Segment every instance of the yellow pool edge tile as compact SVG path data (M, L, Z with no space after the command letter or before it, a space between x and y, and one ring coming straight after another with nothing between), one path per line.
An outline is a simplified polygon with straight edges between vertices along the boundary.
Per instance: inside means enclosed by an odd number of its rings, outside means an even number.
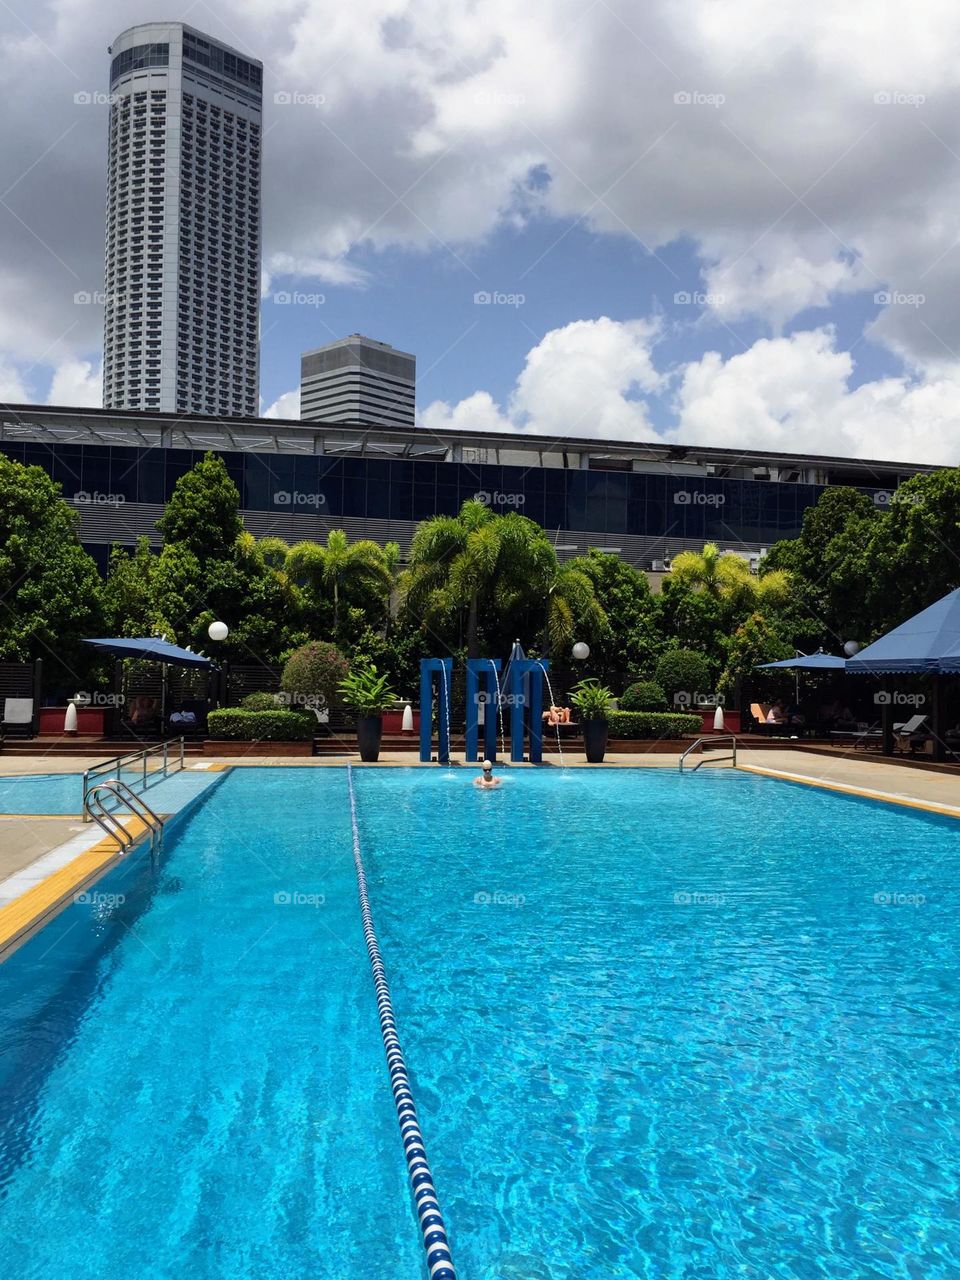
M104 838L13 900L0 908L0 961L4 960L43 923L70 902L78 891L97 880L122 856L116 841L108 836ZM136 843L150 830L139 818L124 820L124 827Z
M960 819L960 808L871 789L856 787L850 784L833 782L808 776L756 765L738 764L737 768L741 771L805 784L827 790L934 813L944 816Z

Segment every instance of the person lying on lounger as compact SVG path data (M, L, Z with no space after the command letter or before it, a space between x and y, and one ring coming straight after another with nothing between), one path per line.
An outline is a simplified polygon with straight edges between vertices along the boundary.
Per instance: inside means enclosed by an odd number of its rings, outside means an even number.
M571 712L569 707L552 706L542 713L542 718L548 725L553 726L563 724L567 724L571 722Z

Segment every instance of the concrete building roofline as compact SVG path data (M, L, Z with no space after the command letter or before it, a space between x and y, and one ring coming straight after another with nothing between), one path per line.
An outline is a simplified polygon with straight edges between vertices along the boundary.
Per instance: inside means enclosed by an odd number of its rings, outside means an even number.
M119 43L136 34L154 32L176 28L190 33L244 59L244 60L263 69L263 64L261 60L234 45L177 18L167 20L157 20L136 24L123 30L116 35L108 47L108 53L114 53ZM139 42L135 39L132 43Z
M354 345L361 343L403 358L415 360L415 355L397 348L388 343L357 333L333 340L318 347L301 352L301 359L332 349Z
M20 419L33 424L68 425L71 418L79 424L127 424L172 429L179 425L210 429L218 425L237 432L256 430L269 434L298 432L328 435L340 433L354 441L359 435L374 441L376 437L421 445L434 441L437 447L455 445L506 449L585 453L591 457L634 458L653 462L678 463L702 461L731 465L784 465L836 467L856 471L935 473L949 465L915 462L740 449L649 441L604 440L600 438L460 430L437 431L420 427L402 427L385 424L362 424L251 417L168 413L77 407L0 403L0 426Z

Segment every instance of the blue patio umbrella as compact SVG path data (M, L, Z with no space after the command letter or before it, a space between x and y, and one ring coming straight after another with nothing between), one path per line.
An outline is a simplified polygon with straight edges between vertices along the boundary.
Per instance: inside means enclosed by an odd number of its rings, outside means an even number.
M942 676L960 674L960 587L907 620L848 660L846 668L849 673L866 675L901 674L932 677L933 701L931 723L934 759L942 760L946 757L945 730L945 695ZM889 728L890 716L888 698L886 721L885 749L892 750Z
M846 666L847 660L842 657L819 651L813 654L805 655L798 653L792 658L764 664L758 664L758 669L774 669L793 670L795 674L795 698L799 703L799 671L803 670L808 671L843 670Z
M960 672L960 587L892 630L847 661L846 670L852 674L901 673L919 675L940 675Z
M134 638L119 637L115 638L88 638L82 641L120 658L154 661L161 663L161 722L165 724L167 696L167 667L171 665L194 668L213 666L211 659L171 643L160 637L146 637Z
M84 642L109 652L120 658L141 659L156 661L169 665L189 667L204 667L212 665L211 659L199 654L173 644L160 637L142 637L140 638L87 638Z
M758 665L759 669L781 669L822 670L843 670L847 665L847 660L843 657L826 653L821 651L810 655L798 655L793 658Z

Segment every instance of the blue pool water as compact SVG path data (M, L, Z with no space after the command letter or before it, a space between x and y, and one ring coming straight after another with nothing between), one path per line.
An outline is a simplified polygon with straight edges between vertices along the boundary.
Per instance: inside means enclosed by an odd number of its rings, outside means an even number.
M82 807L82 777L76 774L49 774L43 775L0 777L0 813L15 814L80 814Z
M477 793L466 770L357 770L354 774L371 899L433 1170L462 1280L782 1279L946 1280L960 1274L960 1012L960 823L730 771L514 771L499 791ZM356 901L345 778L340 770L242 770L228 777L171 837L158 870L143 858L100 884L102 901L72 908L0 968L0 1227L8 1274L36 1278L279 1280L425 1275L385 1073Z
M82 773L0 777L0 814L50 814L79 815L82 809L83 786ZM136 767L104 774L103 779L119 776L145 798L159 812L174 811L209 784L211 775L204 771L181 771L176 769L164 777L159 769L147 774L146 789L142 783L142 770ZM105 795L106 806L113 809L115 802Z

